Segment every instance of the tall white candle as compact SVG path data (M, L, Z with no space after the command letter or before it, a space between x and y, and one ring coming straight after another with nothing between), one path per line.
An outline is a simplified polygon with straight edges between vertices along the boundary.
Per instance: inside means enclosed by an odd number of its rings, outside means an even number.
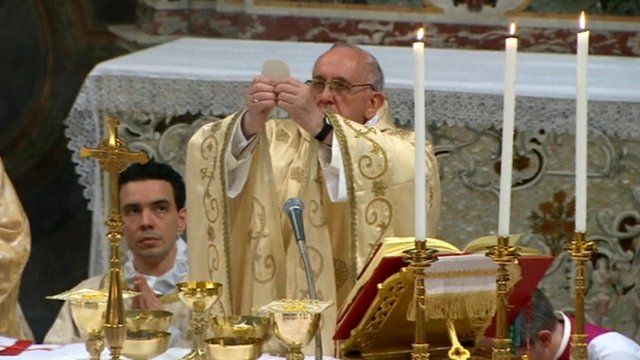
M501 161L500 186L499 208L498 231L498 236L509 236L512 174L513 145L515 114L515 94L516 72L516 59L518 44L518 40L515 36L515 22L510 25L510 36L505 39L505 62L504 83L503 106L502 144Z
M589 30L584 30L586 21L584 12L582 12L579 19L580 31L577 35L576 80L576 153L575 166L576 180L575 227L575 231L580 232L586 232L587 191L587 139L588 135L587 114L587 104L588 100L587 87L587 74L589 43Z
M424 73L425 65L424 44L422 40L424 35L424 31L422 28L418 30L417 41L413 43L414 71L414 116L415 138L415 176L414 180L415 186L414 191L415 195L414 204L414 210L415 236L417 241L422 241L426 240L426 186L425 125L425 96Z

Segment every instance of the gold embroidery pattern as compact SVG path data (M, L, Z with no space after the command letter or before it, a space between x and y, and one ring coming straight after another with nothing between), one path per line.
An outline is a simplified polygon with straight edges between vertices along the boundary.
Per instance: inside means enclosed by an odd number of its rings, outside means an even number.
M252 265L252 269L253 277L255 281L262 284L267 283L273 280L275 276L276 270L276 264L275 259L272 255L262 256L254 248L253 254Z
M365 220L367 224L374 226L379 230L379 234L374 243L376 243L382 239L386 231L390 226L393 215L393 209L390 202L383 198L375 198L369 203L365 209Z
M200 146L200 153L203 159L209 161L208 167L200 169L200 174L201 180L207 183L206 189L202 197L204 214L209 224L207 227L207 271L212 275L218 272L220 267L220 258L214 225L218 220L220 215L219 202L212 196L211 187L215 179L215 172L218 166L218 159L214 156L219 149L219 143L216 137L221 128L221 123L215 119L210 128L210 134L204 138Z
M334 265L334 269L336 285L336 289L339 289L347 283L349 275L347 265L344 261L340 260L341 259L333 258Z
M306 171L302 168L297 166L291 169L290 174L290 178L295 181L299 183L303 183L305 179L306 175Z
M274 279L276 272L276 265L275 258L270 254L266 256L260 254L260 248L259 243L264 240L268 241L268 233L266 230L266 221L267 223L265 206L255 197L253 197L253 210L252 212L250 236L252 244L252 252L253 256L252 261L252 276L255 281L262 284L270 282Z
M355 199L354 180L353 176L354 172L352 165L352 156L349 150L344 129L341 122L337 121L334 115L329 114L328 117L334 128L334 136L337 137L344 162L348 197L350 222L349 231L349 237L351 241L349 243L349 255L350 263L348 268L349 272L349 276L348 279L355 279L358 274L357 269L357 244L359 239L357 232L357 203Z
M377 180L373 182L373 192L375 196L380 197L384 196L386 191L387 187L386 183L382 180Z
M281 128L277 130L275 136L276 141L284 143L288 143L290 141L291 137L284 129Z
M385 134L387 134L398 137L401 139L406 140L410 140L414 137L414 133L415 132L404 129L397 128L399 129L392 129L384 131Z
M372 128L368 128L364 130L356 128L348 121L344 121L345 125L351 129L355 134L355 138L363 138L371 144L371 149L368 155L362 155L358 161L358 166L361 174L366 178L370 180L373 180L384 175L388 168L388 156L380 144L367 135L371 133L376 134L378 131Z
M204 160L212 160L214 163L214 169L215 167L215 160L216 160L213 156L218 149L218 143L216 138L212 135L205 138L201 144L200 149L201 154ZM212 134L215 134L219 130L220 126L213 126L218 124L214 123L212 126Z
M314 228L321 228L326 226L326 219L324 216L323 210L321 205L318 201L314 200L309 200L308 213L309 221Z
M200 152L203 159L210 160L209 167L200 169L200 175L202 180L207 181L207 185L203 200L203 206L206 217L209 223L215 223L219 216L219 206L217 201L210 190L214 180L216 168L218 167L217 159L213 156L218 150L219 144L215 136L220 128L219 124L215 122L211 128L211 135L207 136L203 141L200 148Z
M215 183L218 179L222 190L227 188L226 179L226 168L224 160L225 155L225 151L216 151L217 142L203 142L203 146L200 150L204 159L211 159L211 167L200 174L208 177L207 184L203 200L206 210L208 204L211 210L215 209L215 217L210 219L207 214L207 220L210 226L208 237L209 245L208 249L209 253L208 263L209 277L214 278L214 270L220 268L220 259L216 230L217 225L222 229L222 244L226 260L225 264L226 268L226 278L232 285L233 281L231 274L231 257L229 253L229 245L231 230L231 226L229 216L229 207L226 201L224 194L216 190ZM224 130L224 145L229 144L234 127L243 112L237 112L223 130L223 122L214 122L210 129L212 138L217 140L219 131ZM228 292L229 301L233 304L233 293ZM223 224L217 224L220 219L220 215L222 215ZM216 152L220 154L217 159L213 156ZM221 199L214 199L219 195Z
M209 236L209 240L207 252L208 252L208 270L210 274L218 272L219 268L220 258L218 248L214 242L211 235L214 231L212 227L209 227L208 230Z
M378 229L378 235L376 240L372 242L369 246L381 240L384 236L391 223L393 212L390 202L382 197L385 192L386 186L382 179L389 167L389 162L387 153L383 148L371 135L376 135L380 132L374 128L369 128L363 129L359 127L355 127L351 122L345 120L344 124L355 133L355 138L361 138L368 142L371 147L369 151L357 160L357 164L359 172L364 178L373 181L372 185L372 190L377 197L367 204L365 211L365 221L367 225L374 226ZM353 257L358 253L353 253Z

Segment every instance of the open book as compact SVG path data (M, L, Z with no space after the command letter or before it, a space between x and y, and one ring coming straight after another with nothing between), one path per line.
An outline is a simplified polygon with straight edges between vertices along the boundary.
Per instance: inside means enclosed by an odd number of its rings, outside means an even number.
M437 320L482 318L490 320L495 312L495 283L497 266L485 254L488 249L496 244L496 236L486 236L470 242L464 249L460 249L444 241L437 239L427 239L427 246L438 251L438 261L432 264L428 270L425 284L427 295L427 308L426 315L428 319ZM404 251L414 248L414 238L388 238L379 244L360 274L353 289L339 310L337 330L334 336L335 340L348 340L358 328L371 319L373 308L381 304L374 300L383 286L396 280L408 264ZM541 256L531 249L519 248L519 265L510 266L510 305L512 300L525 305L554 258L547 256ZM400 294L393 304L389 303L384 306L390 307L387 316L392 317L405 316L404 322L411 320L412 309L390 309L395 306L409 306ZM411 276L404 275L404 281L413 296ZM510 245L516 244L519 236L515 235L510 238ZM490 323L484 320L483 332ZM387 318L379 321L386 322ZM472 332L467 332L470 337Z

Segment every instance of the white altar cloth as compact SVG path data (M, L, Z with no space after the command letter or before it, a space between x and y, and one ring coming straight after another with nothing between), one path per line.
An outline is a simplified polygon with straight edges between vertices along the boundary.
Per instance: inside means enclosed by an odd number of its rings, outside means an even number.
M185 38L100 63L88 75L65 122L69 146L90 208L93 212L92 249L105 246L104 241L104 197L100 170L96 161L80 159L77 153L81 146L95 146L104 136L104 116L109 115L130 115L142 117L148 114L170 117L186 114L222 115L231 113L243 107L243 91L267 59L283 59L290 65L293 77L303 80L309 79L314 60L331 45L315 43L240 40ZM465 126L481 129L499 128L502 121L502 98L504 53L500 51L429 49L427 43L425 72L427 123L436 125ZM518 53L516 130L542 130L560 133L574 133L575 56L570 54ZM589 61L589 124L590 130L628 138L640 138L640 58L590 56ZM402 124L411 124L413 115L412 84L413 80L411 47L363 46L379 59L386 76L386 90L394 117ZM106 253L92 250L90 275L101 274L106 268Z
M86 360L90 359L83 343L74 343L62 346L45 344L39 345L32 345L20 354L15 356L2 356L8 359L43 360ZM180 359L190 351L190 349L182 348L170 348L164 353L152 359L157 360L176 360ZM284 357L280 357L264 354L258 359L263 360L271 360L284 359ZM101 359L110 359L110 353L106 348L101 355ZM334 357L324 356L322 360L334 360ZM307 356L306 359L310 360L316 358L313 356ZM0 336L0 342L6 338ZM123 356L122 359L129 359Z

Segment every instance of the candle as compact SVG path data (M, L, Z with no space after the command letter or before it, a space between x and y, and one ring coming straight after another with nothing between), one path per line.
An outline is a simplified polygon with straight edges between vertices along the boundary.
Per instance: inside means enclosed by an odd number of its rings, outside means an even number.
M425 64L423 36L425 31L420 27L417 34L417 41L413 43L414 71L414 112L415 146L415 164L414 191L415 195L414 204L414 210L415 236L417 241L426 241L426 183L425 128L425 96L424 73Z
M514 134L515 100L516 66L516 60L518 40L515 36L515 22L510 25L510 36L505 39L505 63L504 82L503 105L502 143L501 160L500 185L499 208L498 231L498 236L509 236L510 212L512 177L513 139Z
M576 178L575 191L576 195L575 212L575 231L580 232L586 232L587 188L587 138L588 134L587 121L587 71L589 40L589 30L584 30L586 21L584 11L580 16L579 25L581 30L577 35L576 78L576 151L575 168Z

